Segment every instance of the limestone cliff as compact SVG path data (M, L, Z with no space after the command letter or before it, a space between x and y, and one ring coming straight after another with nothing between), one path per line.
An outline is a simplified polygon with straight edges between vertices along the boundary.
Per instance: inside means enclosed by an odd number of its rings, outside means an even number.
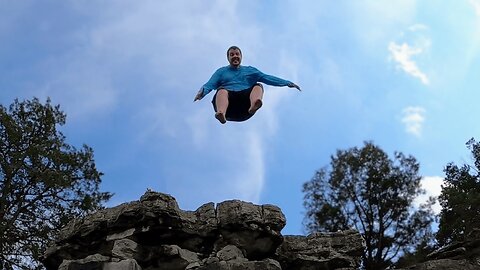
M48 270L114 270L140 269L147 270L178 270L182 269L209 270L259 270L318 269L331 270L336 269L349 270L358 269L364 247L360 233L353 231L348 231L333 233L319 233L306 236L284 236L280 233L287 221L280 208L273 205L257 205L237 200L225 201L218 204L210 203L204 204L195 211L180 210L174 197L166 194L148 191L139 200L99 211L86 217L73 221L61 231L54 243L46 252L44 264Z

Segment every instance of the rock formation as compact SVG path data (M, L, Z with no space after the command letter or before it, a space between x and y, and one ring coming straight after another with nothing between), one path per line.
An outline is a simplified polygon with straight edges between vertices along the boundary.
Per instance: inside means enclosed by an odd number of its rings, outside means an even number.
M398 270L472 270L480 270L480 229L473 230L467 237L465 241L453 243L432 253L427 256L428 261Z
M285 217L279 208L273 205L257 205L236 200L222 202L216 205L209 203L203 205L195 211L182 211L174 198L170 195L148 191L139 200L99 211L86 217L73 221L59 233L58 237L47 251L43 262L47 270L175 270L185 269L206 270L244 270L333 269L352 270L358 268L364 247L360 233L353 231L348 231L333 233L319 233L306 236L283 236L280 232L286 224Z

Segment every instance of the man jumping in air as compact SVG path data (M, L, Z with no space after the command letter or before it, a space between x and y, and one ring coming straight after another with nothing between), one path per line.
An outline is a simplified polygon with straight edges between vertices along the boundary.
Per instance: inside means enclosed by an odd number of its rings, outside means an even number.
M248 66L241 66L242 54L240 49L236 46L231 46L227 51L227 58L230 65L219 68L212 76L207 83L204 84L195 97L194 102L201 99L213 90L217 90L212 100L213 107L215 111L215 118L223 124L227 121L245 121L255 114L256 111L262 107L263 87L260 83L264 83L273 86L287 86L291 88L295 88L301 91L300 87L294 83L274 76L265 74L254 67Z

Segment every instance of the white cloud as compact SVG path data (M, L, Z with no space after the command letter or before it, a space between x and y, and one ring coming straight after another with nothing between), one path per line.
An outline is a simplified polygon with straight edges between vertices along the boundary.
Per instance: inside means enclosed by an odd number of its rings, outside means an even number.
M422 133L422 127L425 120L425 109L421 107L406 107L402 112L404 117L400 120L405 124L406 130L406 132L414 135L418 137L420 137Z
M473 7L477 16L480 16L480 0L470 0L469 2Z
M427 176L422 178L421 182L421 186L424 190L425 188L426 193L422 195L417 197L414 202L414 205L418 207L420 204L425 203L428 199L430 196L437 197L441 194L441 185L443 182L443 177L437 176ZM441 212L441 206L438 201L432 207L433 211L437 214Z
M391 54L390 57L399 65L396 65L407 73L421 80L422 84L428 85L429 81L428 77L420 70L415 61L412 60L412 57L421 53L422 53L423 49L419 47L413 47L406 43L398 44L394 42L390 42L388 48Z
M423 56L428 52L431 45L431 41L427 34L429 30L429 26L422 24L413 24L408 29L408 31L400 33L400 41L397 42L393 41L389 42L388 49L390 53L389 58L396 63L397 67L413 77L418 78L423 84L427 85L431 82L428 77L418 66L417 61L425 59Z

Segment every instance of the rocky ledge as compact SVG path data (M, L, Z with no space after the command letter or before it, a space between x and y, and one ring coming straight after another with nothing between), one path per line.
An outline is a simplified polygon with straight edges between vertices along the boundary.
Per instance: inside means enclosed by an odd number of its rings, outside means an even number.
M44 264L47 270L161 270L193 269L198 270L265 270L296 269L349 270L358 269L364 246L360 234L355 231L347 231L332 233L318 233L307 236L282 236L281 231L286 224L286 219L279 207L272 205L258 205L237 200L224 201L216 205L209 203L203 205L195 211L180 210L174 197L166 194L148 191L139 200L99 211L91 215L73 221L59 233L58 237L45 254Z
M398 269L399 270L480 270L480 229L474 229L466 236L464 241L455 242L432 253L427 256L427 261L406 268Z

